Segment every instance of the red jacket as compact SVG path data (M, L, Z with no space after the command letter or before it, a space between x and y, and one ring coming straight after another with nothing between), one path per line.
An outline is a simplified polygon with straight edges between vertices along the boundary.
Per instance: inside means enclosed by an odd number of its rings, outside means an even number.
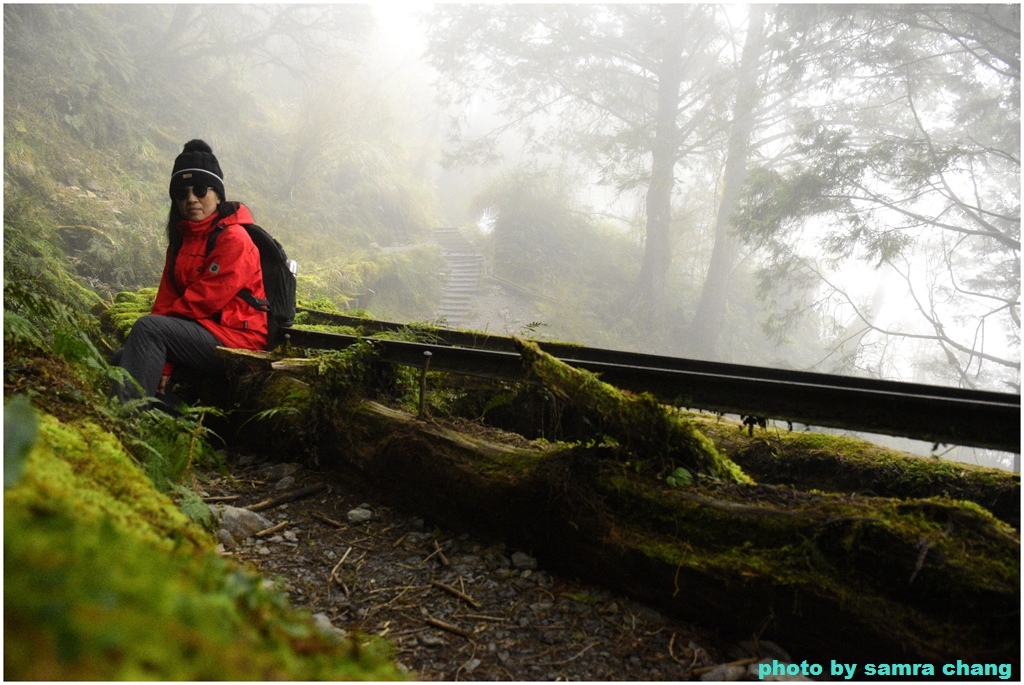
M259 252L242 224L254 223L252 215L244 205L239 205L236 213L220 219L217 212L201 222L181 221L179 225L183 241L174 264L173 273L166 262L155 302L152 309L152 314L178 316L194 320L207 328L225 347L259 350L265 348L268 334L267 314L254 308L237 294L246 287L258 298L266 299ZM217 238L210 254L206 255L207 239L216 226L226 227ZM166 258L170 261L170 248Z

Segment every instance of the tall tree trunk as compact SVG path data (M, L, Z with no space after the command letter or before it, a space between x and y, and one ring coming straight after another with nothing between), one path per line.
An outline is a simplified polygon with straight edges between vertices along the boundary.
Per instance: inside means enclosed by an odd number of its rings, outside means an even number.
M687 334L689 354L699 358L715 358L727 304L728 289L737 254L737 243L732 234L731 219L739 193L746 179L750 140L758 97L757 81L764 37L765 10L762 5L751 5L748 30L738 75L736 97L725 166L723 190L715 224L715 241L707 275L696 311Z
M686 15L686 6L668 5L664 7L665 23L658 74L658 104L652 148L652 169L646 197L646 234L644 256L635 291L634 308L639 322L648 329L659 319L664 307L666 281L671 261L671 196L675 184L674 169L678 156L678 127L679 101L682 78L682 59L683 47L677 37L683 35L682 28Z

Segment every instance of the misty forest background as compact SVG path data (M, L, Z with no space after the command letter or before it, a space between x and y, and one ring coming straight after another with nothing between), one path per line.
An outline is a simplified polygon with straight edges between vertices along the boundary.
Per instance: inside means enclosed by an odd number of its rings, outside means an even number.
M458 226L480 246L494 275L545 296L537 301L538 319L502 330L625 350L1019 393L1020 366L1020 5L438 5L413 17L393 5L9 5L4 6L4 336L36 334L26 322L41 308L85 313L118 292L156 286L164 262L168 172L184 141L199 136L211 143L225 171L228 199L243 201L300 263L299 297L315 307L364 308L379 319L434 322L443 283L443 263L432 229ZM1009 468L1010 456L972 453L969 460Z

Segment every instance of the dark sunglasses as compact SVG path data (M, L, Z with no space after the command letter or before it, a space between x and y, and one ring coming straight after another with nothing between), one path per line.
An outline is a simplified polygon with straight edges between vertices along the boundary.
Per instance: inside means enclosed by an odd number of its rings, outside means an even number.
M208 186L202 185L197 185L195 186L180 186L175 188L172 192L172 198L179 201L183 201L188 199L190 192L198 199L201 199L205 197L210 189Z

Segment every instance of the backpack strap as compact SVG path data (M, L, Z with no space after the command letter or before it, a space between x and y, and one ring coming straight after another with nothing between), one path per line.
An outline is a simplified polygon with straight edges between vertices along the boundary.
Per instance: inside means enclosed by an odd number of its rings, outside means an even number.
M212 252L218 236L226 230L226 226L219 224L214 227L207 239L205 254L209 256Z
M242 288L236 295L245 301L254 308L267 314L268 332L268 340L271 340L276 332L276 320L271 314L270 302L266 299L257 298L249 288ZM209 256L213 251L216 241L220 234L226 230L226 226L218 224L210 234L207 240L206 249L206 255ZM210 316L216 323L220 324L221 312L219 311Z
M236 295L241 298L255 308L255 309L269 313L270 311L270 301L266 299L257 298L249 288L242 288Z
M242 288L237 295L257 310L267 313L267 333L268 345L277 338L278 323L276 318L271 311L270 301L267 299L257 298L249 288Z

